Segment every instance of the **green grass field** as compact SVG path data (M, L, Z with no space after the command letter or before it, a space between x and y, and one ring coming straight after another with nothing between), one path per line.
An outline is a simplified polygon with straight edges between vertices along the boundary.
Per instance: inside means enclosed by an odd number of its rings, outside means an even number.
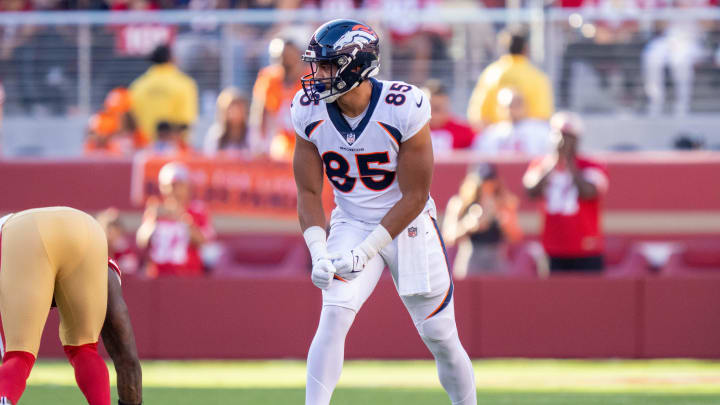
M480 404L551 405L715 405L720 404L720 363L684 360L630 361L514 360L483 360L474 362ZM304 404L304 363L300 361L209 361L198 362L152 361L143 363L145 403L150 405L233 404L255 405ZM377 404L412 405L449 404L449 400L437 381L434 363L426 361L388 362L374 361L348 361L333 399L333 404L362 405ZM64 362L39 361L34 369L20 405L49 404L55 405L84 404L84 399L74 384L72 369Z

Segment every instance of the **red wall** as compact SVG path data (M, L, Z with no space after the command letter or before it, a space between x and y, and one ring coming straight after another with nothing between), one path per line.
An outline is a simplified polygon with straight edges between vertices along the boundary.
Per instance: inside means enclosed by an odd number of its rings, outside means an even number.
M720 209L720 175L720 153L696 153L689 152L672 154L654 153L631 153L606 155L597 159L607 163L610 180L610 187L606 202L606 210L643 211L706 211ZM0 184L3 190L11 190L0 198L0 212L24 209L32 207L56 205L67 205L86 210L98 210L113 206L125 210L134 208L130 201L131 161L110 159L96 160L0 160ZM431 193L442 210L450 196L456 193L470 162L477 159L468 154L466 159L461 157L436 163ZM527 164L525 160L513 159L497 160L498 171L509 187L519 195L523 195L520 180ZM534 207L524 198L521 209L530 210Z
M456 281L456 311L461 338L472 357L685 357L720 358L720 277L706 276L702 278L613 279L590 277L559 277L546 280L491 278L478 278ZM127 278L124 284L125 295L131 311L141 358L301 358L305 357L319 318L321 295L306 276L292 279L175 279L147 280ZM428 358L428 353L419 338L389 278L384 278L358 316L348 338L347 358ZM41 357L62 357L57 334L57 315L53 314L45 329Z

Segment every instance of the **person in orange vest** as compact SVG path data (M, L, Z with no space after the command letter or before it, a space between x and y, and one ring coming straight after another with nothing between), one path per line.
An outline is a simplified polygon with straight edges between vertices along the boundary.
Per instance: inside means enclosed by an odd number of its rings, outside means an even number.
M253 141L252 146L255 153L268 154L273 158L283 160L290 160L294 148L295 136L290 114L290 108L294 95L302 88L300 78L305 74L309 73L307 66L300 59L302 52L300 46L288 37L277 37L270 42L269 49L271 64L259 71L254 87L249 120Z

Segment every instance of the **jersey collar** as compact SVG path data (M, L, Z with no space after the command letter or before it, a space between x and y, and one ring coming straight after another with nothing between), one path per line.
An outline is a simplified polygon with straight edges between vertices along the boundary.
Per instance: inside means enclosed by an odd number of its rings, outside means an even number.
M363 118L354 130L343 116L336 103L326 103L327 110L330 120L336 129L350 146L351 145L356 142L367 126L380 98L383 84L371 77L370 80L372 87L370 102Z

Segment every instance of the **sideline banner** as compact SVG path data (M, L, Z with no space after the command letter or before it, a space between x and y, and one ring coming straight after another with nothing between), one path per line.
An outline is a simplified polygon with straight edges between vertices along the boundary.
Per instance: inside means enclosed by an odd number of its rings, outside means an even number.
M267 159L244 160L236 158L222 157L210 158L199 156L161 156L139 155L134 159L131 189L131 202L137 206L142 206L149 196L159 196L158 175L163 165L172 161L181 162L187 166L190 172L191 186L194 198L204 201L212 212L219 212L248 215L297 217L297 197L291 162L272 161ZM332 206L332 194L327 183L324 188L323 200L326 211Z

